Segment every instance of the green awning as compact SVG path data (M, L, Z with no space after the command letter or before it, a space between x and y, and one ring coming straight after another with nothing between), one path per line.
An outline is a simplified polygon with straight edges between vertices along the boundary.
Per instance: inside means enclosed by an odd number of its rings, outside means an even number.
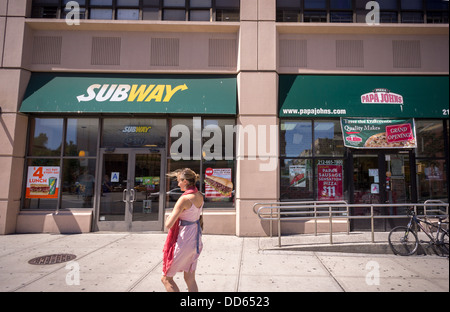
M144 113L219 114L236 115L236 76L216 75L155 75L79 74L33 73L26 92L20 111L26 113L53 113L57 112L70 113L78 112L95 113Z
M286 117L369 117L420 118L449 118L449 76L374 76L290 75L279 75L279 117Z

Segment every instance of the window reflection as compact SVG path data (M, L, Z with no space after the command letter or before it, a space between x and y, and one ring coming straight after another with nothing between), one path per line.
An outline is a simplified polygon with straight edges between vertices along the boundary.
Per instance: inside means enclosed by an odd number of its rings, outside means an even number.
M415 120L416 128L417 142L416 157L445 157L445 153L443 131L443 124L441 120Z
M176 202L183 193L179 187L178 188L178 183L176 179L172 179L166 178L166 208L173 208ZM178 169L189 168L193 170L196 173L200 175L200 162L192 160L184 160L176 161L169 159L167 163L167 173L172 172ZM196 187L201 191L200 184L199 180Z
M443 160L417 160L417 178L418 198L419 202L423 202L430 199L437 200L448 201L448 194L447 179L445 161Z
M326 156L343 156L345 151L343 143L342 134L340 127L339 121L315 121L314 124L314 145L315 155Z
M89 157L96 156L97 150L98 123L98 119L68 119L67 124L67 130L65 142L65 150L64 155L68 156L72 156Z
M96 159L65 159L63 162L62 185L62 197L61 208L93 208L93 199L95 187L95 173Z
M289 121L283 121L281 124L281 135L282 141L280 142L281 146L281 156L291 157L306 156L312 156L312 122L310 121L299 122Z
M39 118L34 118L31 123L30 146L29 154L35 156L59 156L61 152L62 139L63 131L63 119Z

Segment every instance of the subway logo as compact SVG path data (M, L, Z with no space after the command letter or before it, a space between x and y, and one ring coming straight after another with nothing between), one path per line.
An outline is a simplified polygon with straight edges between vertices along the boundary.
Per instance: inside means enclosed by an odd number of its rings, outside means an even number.
M88 93L77 96L78 102L88 102L95 99L98 102L103 102L107 101L116 102L121 102L125 101L132 102L169 102L176 93L188 90L188 88L186 84L175 86L163 84L155 85L156 84L144 85L139 85L135 84L131 85L127 84L92 84L87 88L86 93Z

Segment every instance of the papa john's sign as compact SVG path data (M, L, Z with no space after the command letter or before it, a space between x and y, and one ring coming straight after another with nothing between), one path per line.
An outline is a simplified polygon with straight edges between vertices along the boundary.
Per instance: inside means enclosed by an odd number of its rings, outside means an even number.
M392 92L390 92L390 90L382 88L378 88L376 89L375 89L371 92L361 95L361 103L366 104L397 104L404 105L403 96Z

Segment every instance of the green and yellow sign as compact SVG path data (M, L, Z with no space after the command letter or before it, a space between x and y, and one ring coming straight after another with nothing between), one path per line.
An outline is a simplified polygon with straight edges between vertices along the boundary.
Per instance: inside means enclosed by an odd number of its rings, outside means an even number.
M25 113L38 112L56 112L119 113L162 113L205 114L236 114L236 77L223 75L136 75L100 74L68 74L34 73L29 83L20 111Z

